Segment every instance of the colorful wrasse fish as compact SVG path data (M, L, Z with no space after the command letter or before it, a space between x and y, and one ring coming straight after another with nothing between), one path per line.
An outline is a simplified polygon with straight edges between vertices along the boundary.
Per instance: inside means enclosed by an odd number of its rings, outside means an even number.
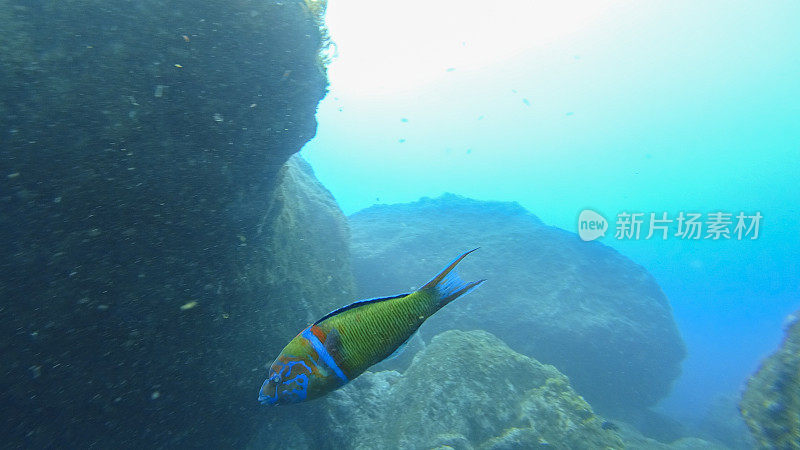
M407 341L426 319L450 302L481 284L484 280L465 283L452 269L474 249L457 257L443 270L421 288L414 292L395 296L358 301L329 313L299 333L283 350L271 365L269 375L259 391L259 403L266 405L277 405L302 402L320 397L344 385L361 374L368 368L388 357Z

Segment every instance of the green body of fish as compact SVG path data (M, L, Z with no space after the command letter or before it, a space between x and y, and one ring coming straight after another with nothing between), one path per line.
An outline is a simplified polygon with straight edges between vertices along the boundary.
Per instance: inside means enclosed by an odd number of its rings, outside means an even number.
M283 350L270 367L270 373L259 392L259 400L262 404L275 405L301 402L322 396L342 386L362 373L368 368L389 356L411 337L427 318L451 301L481 284L484 280L467 283L463 282L453 270L458 263L474 249L457 257L447 267L420 289L409 294L359 301L332 312L300 332Z

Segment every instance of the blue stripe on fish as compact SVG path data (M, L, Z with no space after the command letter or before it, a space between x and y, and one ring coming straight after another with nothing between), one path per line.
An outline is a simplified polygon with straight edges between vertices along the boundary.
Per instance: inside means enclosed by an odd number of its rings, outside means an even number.
M302 336L310 342L322 361L330 368L331 368L340 380L344 383L348 383L350 381L335 362L333 358L327 350L319 340L313 333L310 328L310 327L303 331Z

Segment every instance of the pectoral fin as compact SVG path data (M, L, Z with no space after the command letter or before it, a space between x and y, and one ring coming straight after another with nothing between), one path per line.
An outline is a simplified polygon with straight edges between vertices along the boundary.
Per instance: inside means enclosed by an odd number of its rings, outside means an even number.
M408 344L413 338L419 334L420 333L416 332L411 336L398 347L393 353L388 356L385 360L391 360L396 358L402 354L405 350L407 348Z
M341 336L338 330L334 327L327 333L326 340L324 346L325 348L331 356L336 357L338 354L341 347Z

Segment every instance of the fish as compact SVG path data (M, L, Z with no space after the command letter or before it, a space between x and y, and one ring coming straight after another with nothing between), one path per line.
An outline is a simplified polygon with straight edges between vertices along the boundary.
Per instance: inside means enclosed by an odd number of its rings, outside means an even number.
M465 283L454 270L457 264L477 248L460 255L451 261L445 268L419 289L413 292L393 296L361 300L332 311L304 329L286 345L270 367L267 379L263 383L259 391L258 400L262 405L282 405L298 403L316 399L342 387L374 365L390 356L407 341L427 319L447 304L478 287L485 279Z

